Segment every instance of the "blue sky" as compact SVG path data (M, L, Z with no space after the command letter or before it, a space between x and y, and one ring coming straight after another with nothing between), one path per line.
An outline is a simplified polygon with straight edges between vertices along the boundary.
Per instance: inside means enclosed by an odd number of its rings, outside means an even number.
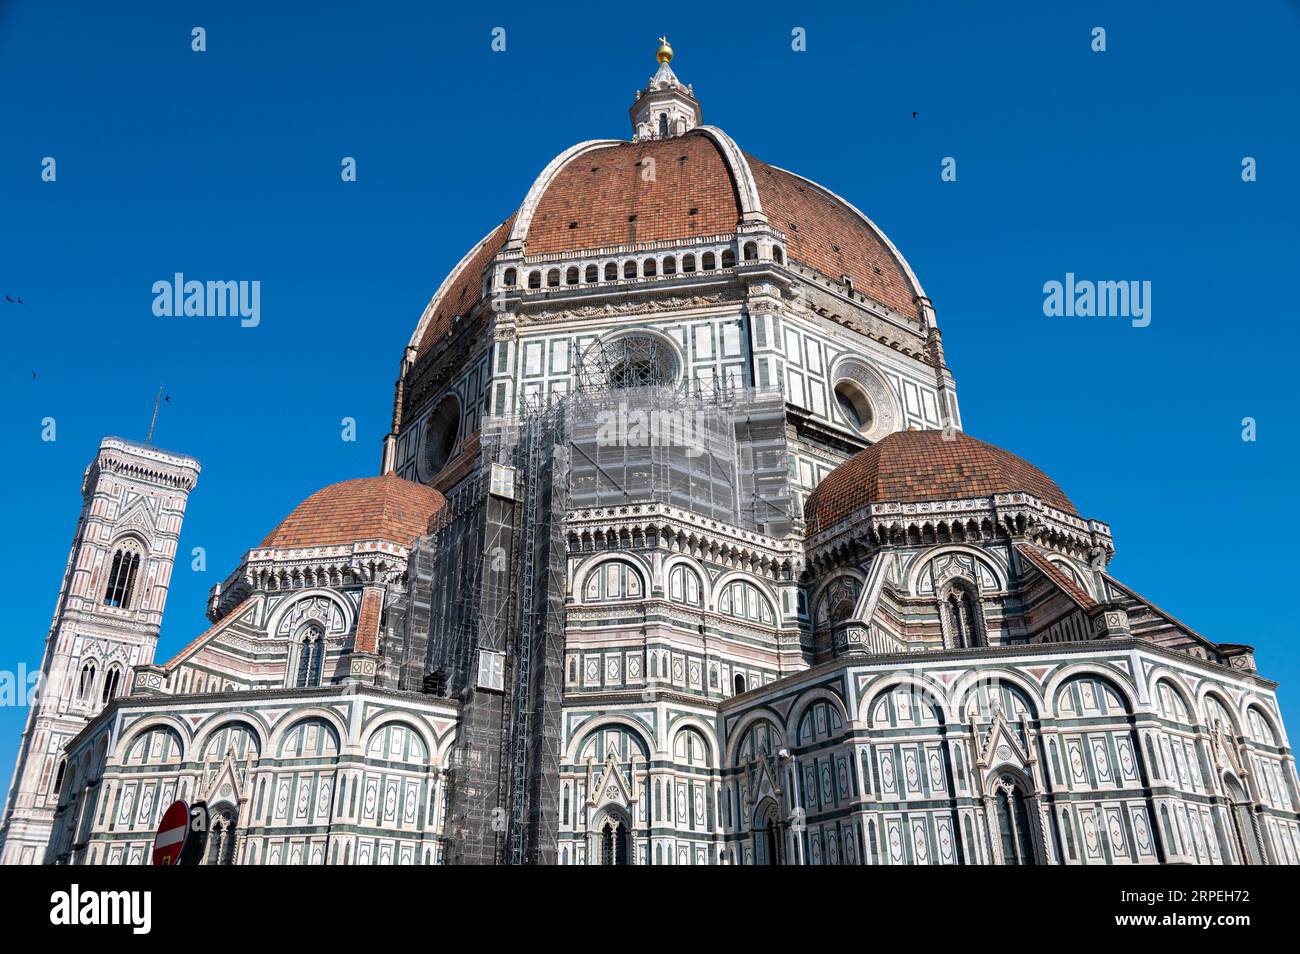
M431 292L468 247L511 212L546 162L579 139L628 136L627 106L654 69L655 37L666 32L710 122L725 128L748 152L826 184L871 215L905 253L935 303L968 432L1029 458L1055 478L1085 514L1111 522L1118 548L1115 575L1213 640L1254 644L1262 672L1278 680L1293 730L1300 703L1289 526L1297 455L1295 258L1300 207L1296 3L1265 0L1247 5L1092 3L721 4L558 6L315 3L308 13L267 13L268 3L61 4L0 3L0 288L5 337L1 426L8 482L8 605L0 645L0 670L37 667L79 509L79 479L103 434L144 439L158 386L169 392L155 441L204 462L180 545L207 549L206 574L178 565L157 656L164 659L205 627L205 594L299 499L335 480L376 473L400 354ZM261 323L153 317L151 285L174 274L262 282ZM1044 317L1043 284L1066 276L1152 282L1152 323L1145 329L1114 319ZM0 708L0 772L9 773L25 710ZM207 29L207 53L190 51L191 27ZM357 182L340 181L341 157L357 158ZM941 182L940 161L956 157L958 181ZM1107 29L1107 52L1091 52L1092 27ZM341 418L357 419L357 441L341 441ZM1258 181L1241 181L1244 156L1257 159ZM57 181L40 181L44 156L56 158ZM491 52L491 30L506 28L506 52ZM1257 419L1258 440L1242 441L1242 418ZM807 30L807 52L791 51L793 28ZM57 441L41 442L44 417L57 420Z

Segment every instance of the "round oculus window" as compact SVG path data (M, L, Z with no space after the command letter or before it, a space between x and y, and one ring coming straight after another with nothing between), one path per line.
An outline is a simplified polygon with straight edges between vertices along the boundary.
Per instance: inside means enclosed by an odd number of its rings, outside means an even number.
M876 417L871 401L864 390L855 381L843 380L836 384L834 392L837 404L844 418L857 430L862 433L867 433L874 427Z
M424 445L420 468L423 479L430 480L442 470L453 455L459 435L460 425L460 403L454 395L448 395L436 406L425 427L424 438Z

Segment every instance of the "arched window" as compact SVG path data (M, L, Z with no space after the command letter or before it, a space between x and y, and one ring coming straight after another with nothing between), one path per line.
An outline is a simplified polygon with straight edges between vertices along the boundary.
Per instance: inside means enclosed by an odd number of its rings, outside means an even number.
M779 246L773 246L773 259L778 264L784 264L784 254L782 250Z
M127 544L117 549L113 558L103 604L113 607L128 608L132 599L136 578L140 563L140 553L134 546Z
M674 275L677 271L676 259L672 256L667 256L664 261L663 273L666 275Z
M232 809L222 808L213 814L210 820L206 856L204 863L208 865L234 865L236 843L235 831L236 825L236 815Z
M621 820L610 817L601 828L601 865L629 865L629 855L628 832Z
M311 688L320 686L323 664L325 640L323 630L317 625L313 624L303 631L299 644L295 688Z
M702 270L708 271L716 268L716 257L714 252L705 252L702 257Z
M629 260L624 264L623 271L623 277L627 279L637 278L637 263L633 260Z
M944 601L943 607L946 618L948 637L948 648L971 648L986 645L982 613L979 601L969 588L958 584L953 587Z
M657 275L657 262L654 258L649 258L644 260L642 272L644 277L652 277Z
M503 277L503 282L505 286L515 286L517 279L517 271L513 268L509 268L505 270Z
M659 138L667 138L669 135L669 126L667 114L660 114L659 119Z
M541 285L541 272L538 270L534 270L529 273L528 278L528 289L540 289Z
M1278 742L1276 734L1269 719L1263 713L1258 706L1251 705L1247 711L1247 725L1250 737L1255 741L1270 746L1277 746Z
M688 254L683 257L682 264L682 271L687 274L696 272L696 257L692 254Z
M674 759L678 764L691 766L710 767L710 754L708 745L703 735L699 732L690 728L684 728L678 732L674 739L673 745Z
M558 287L560 284L560 273L559 269L551 269L547 274L546 283L548 287Z
M744 675L740 673L736 673L733 678L733 689L735 695L743 694L746 690L746 680Z
M1158 712L1163 718L1186 725L1192 724L1188 713L1187 707L1181 695L1176 691L1168 680L1162 679L1157 682L1155 696Z
M579 270L577 266L571 266L566 270L565 285L577 285L579 282Z
M589 264L585 270L585 283L596 283L599 279L599 274L598 267L594 264Z
M613 281L618 279L618 272L617 265L612 262L605 264L604 273L604 281Z
M765 808L760 808L760 823L756 826L755 839L755 860L758 865L772 866L781 864L780 855L780 838L776 806L769 800Z
M88 702L92 699L97 672L97 668L93 662L86 662L82 667L79 680L78 695L83 702Z
M995 802L1002 849L1003 863L1009 865L1037 865L1037 857L1034 847L1034 839L1026 797L1020 783L1011 776L1007 775L1001 777L995 785Z
M62 759L59 763L53 789L53 794L57 796L60 793L66 772L67 764L66 759Z
M627 599L640 599L644 594L644 587L640 574L629 564L621 561L613 560L602 563L591 571L587 576L583 599L587 602L609 601Z
M1263 864L1265 860L1256 837L1252 816L1251 800L1244 787L1234 776L1225 773L1223 777L1224 789L1230 806L1229 810L1237 849L1241 857L1241 863L1254 865Z
M818 597L815 622L820 627L830 626L852 619L862 588L860 581L848 575L841 575L835 579L822 590Z
M743 580L735 580L725 586L718 599L717 610L721 614L740 619L771 625L775 623L774 614L770 603L755 585Z
M702 606L702 589L699 577L695 572L685 565L679 564L671 569L669 576L669 601L695 606Z
M101 696L101 702L106 703L117 697L121 677L121 670L116 666L112 666L106 671Z
M721 259L721 268L727 268L734 267L736 263L735 251L728 249L723 251Z
M744 259L747 261L752 261L757 260L758 256L757 244L753 242L749 242L744 245L743 252Z

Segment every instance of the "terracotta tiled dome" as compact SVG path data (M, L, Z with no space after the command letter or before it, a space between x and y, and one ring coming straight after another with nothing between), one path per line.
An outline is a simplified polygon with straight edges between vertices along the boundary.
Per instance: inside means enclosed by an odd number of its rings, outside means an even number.
M534 185L523 207L472 249L450 277L415 342L418 354L425 354L442 341L455 316L467 314L484 294L483 272L493 257L514 237L527 255L558 254L626 244L696 238L734 232L743 216L748 194L771 226L785 235L790 262L808 266L835 281L849 275L854 288L913 320L921 318L916 298L924 294L901 256L877 228L843 200L813 182L744 154L720 131L707 126L672 138L630 142L606 141L579 145L554 160Z
M445 503L443 495L435 489L391 475L343 481L321 489L299 504L261 543L261 548L288 548L344 545L366 540L383 540L406 545L425 532L430 519Z
M1033 465L1012 453L959 432L946 439L941 430L907 430L893 433L841 465L821 481L805 503L804 514L808 532L823 530L855 511L875 502L915 502L989 496L995 494L1022 492L1034 495L1046 504L1078 517L1075 507L1055 482Z

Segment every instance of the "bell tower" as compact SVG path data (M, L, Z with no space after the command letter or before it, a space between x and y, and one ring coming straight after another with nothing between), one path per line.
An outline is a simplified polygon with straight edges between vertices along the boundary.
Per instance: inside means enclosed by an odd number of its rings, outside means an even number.
M42 863L65 773L75 768L61 764L65 744L112 700L129 692L132 667L153 662L187 499L199 476L200 464L193 458L114 437L104 438L82 481L83 504L46 645L38 684L29 712L0 829L0 864Z
M673 51L666 38L661 36L657 56L659 66L648 87L637 92L635 101L630 111L635 140L663 139L681 135L702 124L701 108L690 86L681 84L671 67Z

